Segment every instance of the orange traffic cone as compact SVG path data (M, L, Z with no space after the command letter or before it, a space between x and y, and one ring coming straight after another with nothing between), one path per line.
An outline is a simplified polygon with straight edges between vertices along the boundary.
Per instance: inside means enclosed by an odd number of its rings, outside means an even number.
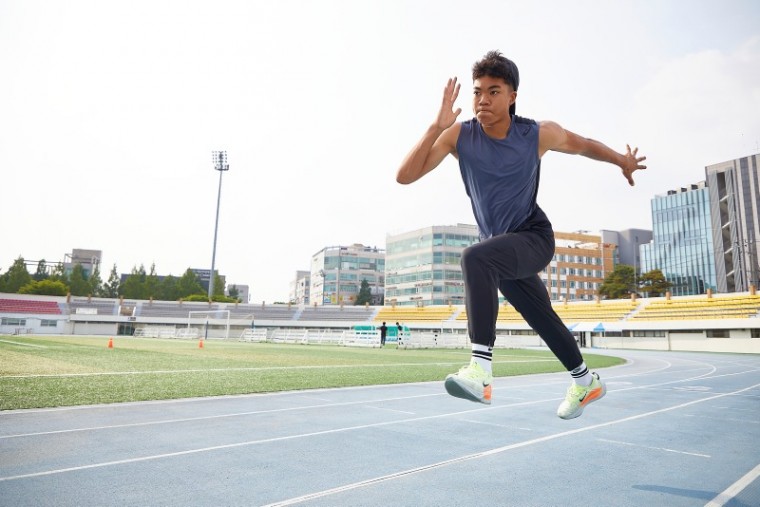
M111 338L113 337L109 338L108 347L110 349L114 348L113 347L113 338Z
M203 339L200 339L199 342L198 348L204 348Z

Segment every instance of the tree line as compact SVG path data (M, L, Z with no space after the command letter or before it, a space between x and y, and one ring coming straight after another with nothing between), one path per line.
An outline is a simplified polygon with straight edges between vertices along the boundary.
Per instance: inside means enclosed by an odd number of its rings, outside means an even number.
M628 297L632 294L643 295L646 297L654 297L663 296L673 286L667 280L661 270L656 269L637 276L636 272L633 266L623 264L619 264L615 268L605 279L599 289L599 296L611 299L620 299Z
M103 282L98 266L89 275L78 262L74 266L68 274L60 263L48 266L45 260L39 261L35 273L29 273L24 258L19 256L5 273L0 273L0 292L11 293L63 296L67 295L112 298L122 297L130 299L175 301L181 299L187 301L208 301L208 296L195 272L188 268L181 277L168 276L161 278L156 274L155 264L151 265L150 271L146 272L144 265L134 267L122 284L114 263L107 280ZM229 296L224 296L224 282L215 270L213 301L221 302L239 302L239 294L235 286L230 287Z
M80 264L76 263L70 273L65 273L61 264L47 265L44 260L39 261L35 273L29 274L23 257L19 257L5 273L0 273L0 292L12 293L64 296L68 295L112 298L123 297L129 299L175 301L181 299L187 301L208 301L208 296L195 272L188 268L181 277L167 276L159 279L153 263L147 273L143 265L134 268L122 284L114 263L107 281L102 281L98 266L88 275ZM614 271L607 276L599 289L600 298L619 299L628 297L633 293L652 297L663 296L672 286L660 270L653 270L637 277L634 267L622 264L615 267ZM212 300L220 302L239 302L239 294L235 286L230 287L229 296L224 296L224 283L216 271ZM371 303L371 294L368 282L364 279L354 304L361 305Z

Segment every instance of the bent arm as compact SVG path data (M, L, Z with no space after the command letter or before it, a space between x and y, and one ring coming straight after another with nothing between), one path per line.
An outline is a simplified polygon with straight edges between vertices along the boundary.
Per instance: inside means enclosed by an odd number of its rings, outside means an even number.
M601 142L580 136L563 128L554 122L541 122L539 133L539 157L543 156L547 151L555 151L563 153L581 155L594 160L610 163L619 166L630 185L635 185L632 175L635 170L646 169L645 165L640 164L647 157L637 157L638 147L632 151L627 144L627 152L623 154L616 152Z
M398 170L396 178L397 183L409 184L417 180L437 167L447 155L455 152L455 144L459 132L460 124L458 123L444 130L434 123L429 127L423 136L407 155Z

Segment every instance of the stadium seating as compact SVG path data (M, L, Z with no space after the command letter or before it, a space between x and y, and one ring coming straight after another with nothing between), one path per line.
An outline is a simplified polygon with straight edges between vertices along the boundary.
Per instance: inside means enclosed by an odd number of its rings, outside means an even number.
M703 296L672 299L665 299L652 301L631 317L630 321L684 320L705 319L731 319L755 317L760 317L760 295L751 295L750 294L714 297Z
M567 323L588 322L612 322L624 319L639 307L639 303L631 300L612 300L614 301L578 302L567 303L559 302L553 304L554 309L563 321ZM502 304L499 309L497 322L506 323L520 323L525 321L521 315L512 305ZM468 317L466 310L460 313L456 321L467 321Z
M45 301L18 299L0 299L0 313L50 314L59 315L63 313L58 303L54 301Z
M332 306L311 306L304 308L298 317L298 321L343 321L360 322L369 320L375 315L376 307L353 306L336 307Z
M391 307L386 307L381 308L375 317L375 322L403 322L407 323L414 322L439 322L451 319L460 308L452 306L407 307L403 306Z

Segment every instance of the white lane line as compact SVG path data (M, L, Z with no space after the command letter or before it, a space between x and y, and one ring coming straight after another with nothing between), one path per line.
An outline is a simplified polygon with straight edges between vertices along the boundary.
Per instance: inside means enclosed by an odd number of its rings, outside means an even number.
M757 478L760 476L760 464L753 469L705 505L705 507L722 507L736 496Z
M406 414L410 415L414 415L416 413L414 412L406 411L395 409L388 408L384 407L380 407L368 405L364 405L365 408L367 408L379 410Z
M515 449L544 442L571 435L627 422L679 409L712 400L729 396L759 387L760 383L729 393L725 393L607 422L558 433L448 460L340 487L286 500L272 505L289 505L349 490L456 463L481 458ZM125 459L10 476L0 477L0 482L53 475L77 471L170 458L175 457L284 441L295 440L310 437L326 435L413 422L438 419L494 409L490 407L457 412L345 427L307 433L240 442L235 443Z
M286 370L299 370L361 368L397 368L413 366L444 366L461 365L461 361L453 362L402 362L371 364L310 365L292 366L248 367L226 368L191 369L131 371L107 372L64 373L60 374L43 374L5 375L0 377L0 381L7 379L53 378L93 377L114 376L125 376L138 375L196 373L241 372L260 372ZM544 359L539 359L512 361L493 361L497 364L504 364L550 362L557 362L553 357Z
M290 407L274 409L255 410L251 411L184 418L178 418L155 421L86 427L40 432L18 434L0 435L0 440L24 437L41 436L76 432L93 431L133 427L137 427L188 422L246 416L269 414L302 410L308 410L330 408L357 405L366 405L367 400ZM402 401L427 397L442 396L440 393L429 394L387 398L372 400L372 403L377 403L393 401Z
M43 349L48 347L40 345L29 344L8 340L4 340L0 339L0 342L14 345L21 346L36 348L41 348Z
M755 385L732 392L718 395L632 416L542 437L455 458L366 480L338 487L284 500L266 505L261 507L275 507L292 505L319 498L408 476L463 462L486 457L516 449L549 441L560 438L600 428L623 423L671 411L723 397L728 396L759 387L760 383Z
M0 435L0 439L39 436L75 432L105 430L109 429L144 426L217 419L300 410L306 410L363 404L367 404L367 400L346 402L319 405L301 406L267 410L252 411L185 418L114 425L87 427L31 433L4 435ZM608 391L617 393L632 390L651 389L665 385L675 384L697 380L704 380L736 375L758 371L754 369L749 371L710 376L709 373L694 377L655 384L622 388ZM502 409L560 400L563 398L552 397L538 400L488 407L494 409ZM372 400L372 403L438 396L444 396L443 392L430 394ZM534 393L539 392L536 388L542 385L534 383L509 387L514 390L518 390L522 388L532 388Z
M760 421L752 419L748 419L732 418L712 416L704 414L684 414L683 417L696 417L702 419L707 419L721 421L736 422L744 424L751 424L760 425Z
M667 448L650 446L621 441L598 438L598 441L621 445L644 448L646 449L662 451L693 456L708 458L710 458L710 455L703 454L676 450Z
M477 420L467 419L461 419L461 421L471 423L478 425L483 425L496 427L504 429L513 430L515 429L527 431L534 431L530 428L520 427L509 426L509 425L490 422L486 422Z

